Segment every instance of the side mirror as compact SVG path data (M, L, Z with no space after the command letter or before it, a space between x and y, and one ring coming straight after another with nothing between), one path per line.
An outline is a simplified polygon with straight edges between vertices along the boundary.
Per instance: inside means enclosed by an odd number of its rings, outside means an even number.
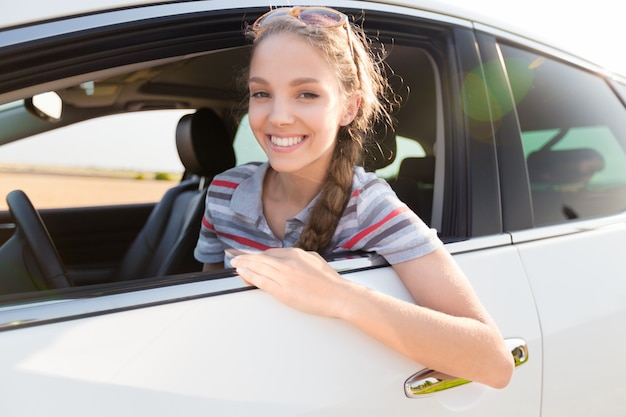
M56 92L52 91L39 94L25 100L26 107L36 116L46 121L55 122L61 120L62 115L63 103L61 97Z

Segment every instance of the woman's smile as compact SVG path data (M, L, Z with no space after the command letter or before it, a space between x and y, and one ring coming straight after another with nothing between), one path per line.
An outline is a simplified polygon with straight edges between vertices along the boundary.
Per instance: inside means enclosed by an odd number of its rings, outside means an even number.
M306 136L300 136L282 137L270 135L270 141L273 146L279 148L290 148L303 142L306 138Z

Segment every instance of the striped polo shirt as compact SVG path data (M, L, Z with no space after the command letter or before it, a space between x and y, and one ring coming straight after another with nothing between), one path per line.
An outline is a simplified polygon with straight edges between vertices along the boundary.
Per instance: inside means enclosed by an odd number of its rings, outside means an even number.
M295 246L307 220L311 209L319 197L315 197L307 207L286 223L284 238L280 239L273 234L263 214L261 194L265 174L269 166L267 162L240 165L216 176L207 190L206 208L197 245L194 253L197 260L203 263L216 263L224 261L227 268L229 264L224 251L230 249L261 251L271 248ZM419 217L397 198L396 194L385 181L359 167L355 167L351 196L331 242L331 253L355 251L377 252L392 265L428 254L443 245L434 229L430 229Z

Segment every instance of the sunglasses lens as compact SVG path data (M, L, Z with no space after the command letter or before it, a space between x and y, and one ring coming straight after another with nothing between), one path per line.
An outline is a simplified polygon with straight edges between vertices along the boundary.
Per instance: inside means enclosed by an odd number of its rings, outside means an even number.
M255 22L254 27L262 27L266 25L271 23L275 18L291 14L290 13L291 9L276 9L267 13L262 16Z
M331 10L319 9L305 9L300 12L299 17L300 20L309 25L324 27L330 27L337 26L343 23L344 15L337 12Z

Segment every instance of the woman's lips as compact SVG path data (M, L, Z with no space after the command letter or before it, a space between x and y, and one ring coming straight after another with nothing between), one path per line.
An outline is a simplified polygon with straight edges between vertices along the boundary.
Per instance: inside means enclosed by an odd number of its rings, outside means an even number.
M304 140L304 137L302 136L284 137L270 136L270 140L273 145L280 147L288 147L296 145L300 143Z
M272 135L269 135L269 140L270 148L275 151L280 152L288 152L296 149L304 142L305 142L308 136L285 136L281 137Z

